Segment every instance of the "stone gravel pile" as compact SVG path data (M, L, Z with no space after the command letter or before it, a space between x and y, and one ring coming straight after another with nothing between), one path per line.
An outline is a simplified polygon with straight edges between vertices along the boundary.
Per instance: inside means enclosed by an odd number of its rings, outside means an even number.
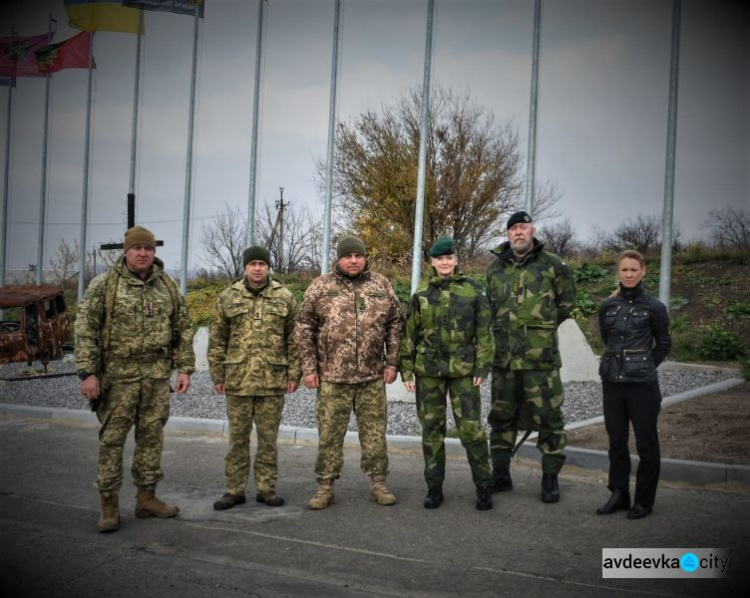
M52 408L87 409L89 404L81 397L77 377L70 375L60 377L7 382L0 379L0 403ZM197 372L193 375L190 391L184 395L178 396L173 395L171 401L171 416L179 417L226 420L226 405L224 397L215 393L208 372ZM573 382L565 385L565 401L563 409L568 423L583 421L602 414L601 384L597 382ZM660 370L659 375L662 393L665 398L732 377L731 372L712 370L685 369L681 370ZM304 428L316 428L315 411L315 392L301 387L297 392L286 397L282 425ZM414 403L389 402L388 407L388 433L395 435L420 436L421 432ZM39 367L30 368L24 364L9 364L0 367L0 378L16 377L42 372ZM47 371L54 374L72 373L75 367L68 359L61 362L51 362ZM482 413L485 422L490 404L490 382L486 381L481 385ZM356 423L352 417L349 428L356 432ZM448 417L450 430L452 427L452 417Z

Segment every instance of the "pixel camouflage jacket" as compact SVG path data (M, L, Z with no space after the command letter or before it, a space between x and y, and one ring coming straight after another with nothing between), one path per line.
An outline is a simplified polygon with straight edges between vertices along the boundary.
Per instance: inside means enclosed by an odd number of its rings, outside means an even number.
M391 284L384 276L369 271L368 265L359 277L353 280L341 274L336 265L334 271L316 278L307 289L297 317L295 333L303 376L317 373L322 381L333 383L361 383L381 378L386 366L397 367L399 347L402 335L403 315L400 304Z

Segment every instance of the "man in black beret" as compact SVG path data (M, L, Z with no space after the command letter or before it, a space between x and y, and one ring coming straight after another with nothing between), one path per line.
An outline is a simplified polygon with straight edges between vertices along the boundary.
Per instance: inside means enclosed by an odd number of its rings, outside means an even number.
M565 460L563 450L566 444L562 406L564 396L559 371L561 364L557 332L558 325L570 316L575 305L576 291L573 277L566 263L556 255L543 250L543 244L534 237L536 229L529 214L522 210L511 214L506 225L508 240L492 251L495 256L487 269L487 285L495 344L495 354L492 369L492 405L488 418L491 427L490 444L495 492L512 490L513 486L509 470L511 458L515 451L518 430L539 430L537 445L542 454L542 502L551 503L559 501L558 474Z

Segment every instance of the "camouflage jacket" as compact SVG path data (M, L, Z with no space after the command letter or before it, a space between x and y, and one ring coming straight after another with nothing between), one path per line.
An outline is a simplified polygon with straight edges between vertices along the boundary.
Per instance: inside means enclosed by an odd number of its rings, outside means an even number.
M541 369L555 369L561 366L557 332L558 325L570 316L575 305L576 291L573 277L566 263L556 255L543 250L543 244L534 238L534 247L518 264L514 261L512 251L507 241L491 252L496 256L489 265L487 271L487 287L492 319L491 326L495 342L495 358L492 366L516 370Z
M415 376L444 377L452 378L469 376L487 378L494 354L494 343L490 330L490 311L485 291L480 283L458 272L453 276L443 279L436 275L431 277L427 285L419 289L412 298L407 313L405 330L400 352L400 367L403 381L410 381Z
M213 318L210 325L208 355L210 374L214 384L225 384L227 394L260 396L286 393L287 382L298 382L300 377L298 354L293 338L294 319L297 311L297 304L292 294L281 282L271 279L266 287L256 295L248 291L243 278L222 291L216 300Z
M318 374L323 382L352 384L374 380L381 377L386 366L397 367L399 347L402 335L403 317L401 307L390 282L382 275L365 270L359 277L353 280L346 277L335 267L334 272L318 277L308 287L298 314L295 332L303 375Z
M194 372L195 360L192 343L193 331L186 304L175 282L164 273L163 262L156 258L149 277L144 281L129 271L122 260L105 273L93 278L78 309L75 325L75 346L76 368L79 372L95 373L106 381L135 381L146 378L157 379L169 378L173 369L190 374Z

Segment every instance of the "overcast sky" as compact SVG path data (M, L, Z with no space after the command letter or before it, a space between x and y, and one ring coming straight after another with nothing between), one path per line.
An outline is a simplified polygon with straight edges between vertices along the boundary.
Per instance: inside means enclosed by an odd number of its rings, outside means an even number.
M595 224L606 231L633 216L661 213L664 191L672 1L668 0L543 0L538 126L537 180L554 182L562 195L557 209L571 218L582 240ZM741 0L683 0L674 213L687 241L707 234L702 225L710 210L729 206L750 209L750 13ZM314 161L326 156L334 0L272 0L267 4L260 114L257 204L275 201L282 186L285 200L322 212L323 200L314 181ZM257 2L248 0L207 0L200 32L193 186L190 267L202 267L201 226L228 204L247 211L257 16ZM180 267L193 18L146 11L136 186L138 222L152 229L167 244L157 252L170 268ZM533 16L533 0L437 0L432 82L463 93L493 113L499 122L512 121L518 129L524 159L528 126ZM341 121L390 103L422 82L428 0L343 0L338 115ZM121 238L126 223L125 202L128 186L136 35L103 32L96 34L89 245ZM68 69L53 75L48 186L47 261L62 239L79 239L87 71ZM36 262L40 195L44 80L20 79L13 95L8 267L15 270ZM57 19L57 42L78 32L68 27L62 0L5 0L0 6L0 36L46 33L49 12ZM0 87L0 156L5 160L7 89Z

